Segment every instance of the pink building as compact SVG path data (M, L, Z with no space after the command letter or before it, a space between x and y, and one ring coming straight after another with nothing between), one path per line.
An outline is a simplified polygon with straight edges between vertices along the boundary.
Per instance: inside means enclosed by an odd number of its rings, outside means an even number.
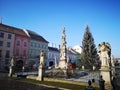
M29 37L24 30L10 26L2 24L0 24L0 62L5 62L3 61L8 62L6 61L10 62L11 57L14 56L14 59L17 67L20 68L25 64L28 59L28 54L30 39Z
M0 23L0 69L5 69L6 68L7 69L9 65L10 60L13 55L14 41L15 35L13 30L12 29L10 30L11 29L7 26Z
M29 45L30 39L28 35L23 31L25 30L18 29L18 28L14 30L15 35L14 48L14 55L16 62L17 60L16 64L21 64L19 63L25 64L28 59L28 55Z

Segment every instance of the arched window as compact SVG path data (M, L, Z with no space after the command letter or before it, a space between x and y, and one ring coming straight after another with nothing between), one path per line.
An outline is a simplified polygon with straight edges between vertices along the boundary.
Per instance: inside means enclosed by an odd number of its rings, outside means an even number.
M16 49L16 56L19 56L19 49Z
M24 42L24 47L27 47L27 42Z

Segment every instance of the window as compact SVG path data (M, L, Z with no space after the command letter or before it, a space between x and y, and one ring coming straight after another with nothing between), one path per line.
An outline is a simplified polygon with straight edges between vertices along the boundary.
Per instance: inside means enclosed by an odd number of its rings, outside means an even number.
M7 42L7 47L10 47L10 42Z
M3 46L3 41L0 41L0 46Z
M24 41L24 47L28 46L27 45L26 41L25 43Z
M46 50L46 45L44 47Z
M10 56L10 51L8 50L6 50L6 54L5 57L9 58Z
M0 59L2 56L2 50L0 50Z
M37 42L37 47L39 47L39 44Z
M19 56L19 49L16 49L16 55Z
M11 39L12 35L10 34L8 34L8 39Z
M39 43L39 47L40 49L40 45Z
M20 46L20 41L17 41L16 45L17 43L17 46Z
M23 53L24 56L26 56L26 50L24 50Z
M4 38L4 33L0 32L0 38Z
M34 47L36 47L36 43L34 43Z
M31 46L32 48L33 44L31 41Z

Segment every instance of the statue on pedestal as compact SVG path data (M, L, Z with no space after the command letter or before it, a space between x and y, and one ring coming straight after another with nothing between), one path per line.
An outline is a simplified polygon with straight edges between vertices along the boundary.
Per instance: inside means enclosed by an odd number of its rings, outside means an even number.
M103 77L103 78L105 81L106 82L102 81L104 82L100 81L100 83L99 81L101 88L100 90L112 90L111 79L112 76L111 69L112 71L111 66L111 47L109 43L103 42L103 43L98 45L99 50L99 54L101 62L101 67L100 72L102 76L101 78ZM103 79L99 79L101 80ZM104 85L104 89L103 87Z
M109 67L110 66L110 62L111 52L111 48L109 43L107 43L103 42L103 43L98 45L99 50L99 54L101 62L101 67Z
M45 55L44 56L44 51L41 51L40 56L40 63L38 69L38 76L37 80L43 81L44 75L44 63L45 63L44 59Z

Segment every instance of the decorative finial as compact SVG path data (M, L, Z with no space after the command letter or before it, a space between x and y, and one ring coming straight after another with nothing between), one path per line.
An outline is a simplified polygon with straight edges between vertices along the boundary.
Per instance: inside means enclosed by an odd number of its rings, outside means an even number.
M86 28L86 30L89 30L89 27L87 23Z
M65 27L63 25L63 34L65 31Z

